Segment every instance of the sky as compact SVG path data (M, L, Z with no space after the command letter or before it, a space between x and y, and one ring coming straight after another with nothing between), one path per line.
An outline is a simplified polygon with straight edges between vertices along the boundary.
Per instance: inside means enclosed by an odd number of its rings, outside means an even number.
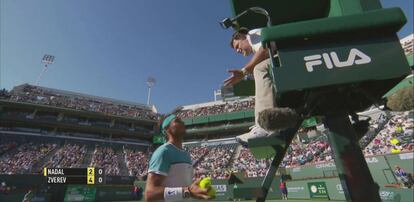
M41 60L44 54L55 55L55 62L50 65L40 81L40 86L146 104L148 89L146 83L147 77L154 77L156 82L151 91L151 101L161 113L166 113L178 106L214 101L213 91L218 89L229 75L227 69L240 69L249 59L235 53L229 46L232 29L223 30L218 23L222 18L231 16L230 0L224 0L73 0L0 0L0 88L10 90L15 86L25 83L34 84L43 67ZM398 34L400 38L413 33L413 0L381 0L383 7L401 7L407 16L408 22Z

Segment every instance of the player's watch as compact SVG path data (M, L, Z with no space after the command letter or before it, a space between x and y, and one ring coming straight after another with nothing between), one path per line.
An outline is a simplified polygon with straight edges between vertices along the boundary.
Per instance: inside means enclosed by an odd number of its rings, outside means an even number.
M246 68L242 68L241 70L243 74L243 76L247 76L249 73Z
M189 187L184 187L183 192L183 198L186 199L190 198L191 194L189 190Z

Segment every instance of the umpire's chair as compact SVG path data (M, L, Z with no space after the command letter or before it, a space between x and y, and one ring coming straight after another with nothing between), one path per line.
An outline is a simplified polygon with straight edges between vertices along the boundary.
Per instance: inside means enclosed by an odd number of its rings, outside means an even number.
M244 27L251 29L262 28L262 44L268 48L270 43L276 43L278 57L273 58L271 72L276 91L276 102L279 107L289 107L299 110L303 118L314 116L323 116L329 132L329 141L334 152L334 158L347 201L381 201L378 187L374 182L369 171L354 131L351 126L348 116L380 102L383 95L410 73L410 69L396 33L407 21L400 8L383 9L379 0L277 0L270 1L264 0L249 1L232 0L232 6L235 18L222 20L222 26L235 28ZM264 201L276 171L300 124L296 127L283 131L281 136L249 141L249 147L256 158L275 156L260 189L255 187L249 191L260 201ZM239 95L251 95L254 83L246 81L234 87L234 94ZM240 193L247 194L248 190L235 190L234 194ZM269 48L270 54L275 52Z

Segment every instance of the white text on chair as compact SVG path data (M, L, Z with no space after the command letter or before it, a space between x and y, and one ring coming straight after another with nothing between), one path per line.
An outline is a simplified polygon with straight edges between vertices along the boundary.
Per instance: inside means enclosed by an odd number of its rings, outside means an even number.
M306 68L308 72L313 72L315 66L325 63L326 68L331 69L333 69L334 66L339 68L344 67L352 66L355 65L366 64L371 62L371 58L367 55L361 51L355 48L352 48L348 56L348 59L344 61L340 61L336 52L333 51L329 53L331 54L325 53L320 54L305 56L304 59Z

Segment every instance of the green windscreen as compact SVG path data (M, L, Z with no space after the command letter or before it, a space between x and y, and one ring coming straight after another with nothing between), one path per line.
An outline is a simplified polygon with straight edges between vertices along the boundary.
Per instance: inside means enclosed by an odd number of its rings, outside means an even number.
M96 193L96 189L95 187L87 186L68 185L64 199L64 202L73 202L78 201L87 202L91 202L95 201Z

